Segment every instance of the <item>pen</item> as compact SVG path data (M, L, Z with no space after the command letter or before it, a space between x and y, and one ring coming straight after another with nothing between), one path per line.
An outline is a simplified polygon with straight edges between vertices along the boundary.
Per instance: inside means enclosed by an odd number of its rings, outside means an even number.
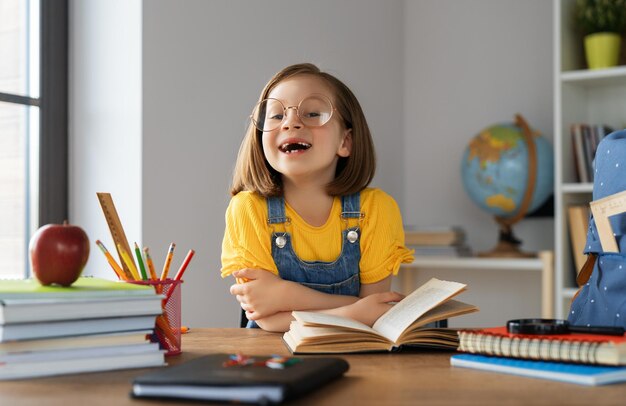
M149 249L150 248L146 247L144 249L144 253L146 261L146 264L148 268L150 275L150 279L153 280L157 280L158 278L156 274L153 262L151 257L149 253Z
M161 276L162 281L167 279L167 277L171 263L172 260L175 247L175 243L171 243L169 247L167 255L165 261Z
M100 240L96 240L96 243L101 250L104 254L107 260L120 280L128 280L130 276L126 274L122 267L120 267L104 245Z
M135 252L139 266L139 267L141 274L141 279L143 280L147 280L148 278L147 276L145 267L142 259L142 255L139 247L137 243L136 242L134 243L135 247Z
M118 250L120 254L122 257L122 259L126 265L130 270L132 274L132 279L130 280L140 280L138 273L133 260L120 244L118 244Z

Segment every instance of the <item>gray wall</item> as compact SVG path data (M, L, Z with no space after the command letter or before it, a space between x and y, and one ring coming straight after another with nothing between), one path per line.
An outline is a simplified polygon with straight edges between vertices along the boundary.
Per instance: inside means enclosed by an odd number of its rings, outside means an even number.
M235 326L239 309L227 290L232 281L219 278L221 240L231 172L249 112L265 82L279 69L294 62L311 61L345 81L361 101L376 141L379 167L374 184L392 194L401 206L406 224L458 224L467 228L473 248L487 249L495 242L496 228L490 217L473 206L462 190L458 171L461 149L473 135L490 123L508 120L515 112L522 112L534 127L548 133L551 125L551 4L543 1L362 1L354 0L305 2L297 1L138 1L72 0L71 5L72 126L71 141L71 221L84 226L92 240L111 241L95 196L95 190L111 191L130 240L150 246L157 263L161 263L169 242L176 241L178 251L173 264L176 268L189 247L198 251L184 279L183 322L191 326ZM492 291L513 285L522 287L527 300L513 303L503 313L519 311L538 314L539 275L516 275L494 280L489 275L469 283L475 299L500 301ZM527 248L552 247L550 221L525 220L515 230L529 243ZM113 277L101 256L94 250L86 272ZM495 324L504 316L487 312L472 324ZM126 144L126 148L108 146L110 137ZM112 74L121 66L130 70L121 78ZM468 275L456 273L447 278L465 281ZM107 35L119 28L120 13L124 34ZM104 157L94 145L111 153Z

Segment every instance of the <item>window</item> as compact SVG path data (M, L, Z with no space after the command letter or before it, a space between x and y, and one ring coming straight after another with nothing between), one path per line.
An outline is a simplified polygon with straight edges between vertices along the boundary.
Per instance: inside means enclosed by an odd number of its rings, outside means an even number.
M67 0L0 0L0 97L0 259L0 278L21 278L29 275L28 244L31 234L42 224L62 221L67 215Z

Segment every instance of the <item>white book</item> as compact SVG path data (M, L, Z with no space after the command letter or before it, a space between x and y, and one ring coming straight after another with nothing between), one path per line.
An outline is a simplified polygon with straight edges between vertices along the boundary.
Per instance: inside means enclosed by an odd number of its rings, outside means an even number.
M37 362L11 363L0 364L0 380L18 379L50 376L77 373L107 371L123 369L154 367L165 365L164 358L164 352L160 350L155 350L151 347L149 351L145 351L132 353L97 355L90 357L83 358L61 359Z
M78 336L62 337L16 341L0 342L0 355L16 353L46 351L83 348L120 345L120 346L144 343L147 335L152 333L152 330L144 330L140 331L132 331L112 333L95 334Z
M159 347L158 343L151 343L145 340L144 343L120 346L106 346L86 348L56 350L15 353L0 355L0 364L25 363L36 363L76 359L109 356L128 355L140 353L159 351Z
M8 299L0 300L0 324L6 324L62 320L67 320L91 318L103 318L160 314L162 310L162 295L150 295L152 296L134 297L102 298L90 299L86 298L72 299Z
M15 340L22 340L68 336L72 336L92 334L153 329L155 325L155 315L150 315L146 316L141 316L95 319L83 319L67 321L60 321L33 323L12 324L0 326L0 342Z

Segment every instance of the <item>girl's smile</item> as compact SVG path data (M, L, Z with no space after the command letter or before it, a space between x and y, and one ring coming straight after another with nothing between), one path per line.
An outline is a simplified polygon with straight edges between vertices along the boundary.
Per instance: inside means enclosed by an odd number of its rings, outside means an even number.
M289 155L294 154L300 154L305 152L311 148L312 144L304 140L297 138L289 138L279 145L279 150L284 153Z

